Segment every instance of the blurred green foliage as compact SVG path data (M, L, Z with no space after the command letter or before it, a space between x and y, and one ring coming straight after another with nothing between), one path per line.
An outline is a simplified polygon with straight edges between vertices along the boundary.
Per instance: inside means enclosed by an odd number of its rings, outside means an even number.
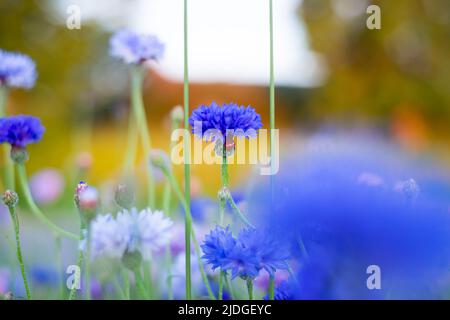
M366 118L386 120L400 109L407 108L409 112L415 112L428 126L448 131L450 119L450 0L380 0L376 1L352 0L304 0L298 11L306 25L312 49L323 55L329 74L326 83L314 93L307 111L320 118L330 116L336 118ZM369 30L366 26L366 21L369 16L366 11L369 4L377 4L381 9L381 30Z

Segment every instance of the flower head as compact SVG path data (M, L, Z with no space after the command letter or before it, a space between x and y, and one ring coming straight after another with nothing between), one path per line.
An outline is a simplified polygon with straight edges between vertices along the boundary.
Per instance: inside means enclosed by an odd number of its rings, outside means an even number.
M271 236L270 232L253 229L246 229L241 231L238 237L238 241L247 249L248 249L257 260L258 270L263 269L267 271L269 275L274 276L276 270L281 269L288 269L286 261L290 258L290 254L288 248Z
M20 53L10 52L5 51L0 49L0 85L4 85L10 87L32 88L34 86L37 76L35 64L32 59L25 55Z
M164 44L160 42L156 36L139 34L129 30L122 30L115 33L110 40L110 56L123 60L126 64L140 64L152 60L157 60L162 57L164 50Z
M93 253L94 258L99 255L103 255L113 258L122 258L125 253L137 253L142 254L143 259L150 259L153 252L160 249L169 242L171 234L172 221L164 216L161 211L157 211L153 212L149 209L145 209L139 212L134 207L129 210L124 210L118 213L115 219L110 215L100 216L91 223L91 234Z
M225 259L227 259L229 255L234 248L236 244L236 239L232 235L231 231L229 227L224 228L217 226L209 234L205 236L204 244L201 247L204 254L201 258L205 259L207 264L211 264L213 269L220 268L224 266Z
M35 117L27 115L18 115L2 118L0 118L0 143L9 143L13 147L21 148L25 148L29 144L39 142L42 138L45 129L42 125L39 119Z
M209 141L209 140L213 141L217 139L224 141L226 137L230 137L238 136L250 138L256 136L257 132L262 126L261 117L254 109L250 107L240 106L234 103L224 104L220 106L213 102L210 106L202 105L192 112L189 122L192 128L192 132L199 137Z
M220 268L224 271L231 271L232 278L239 276L244 279L249 278L253 279L257 277L261 269L266 269L272 276L277 269L288 269L285 260L289 258L289 252L285 248L264 232L251 229L244 230L239 235L237 239L233 237L229 227L225 228L217 227L210 234L205 237L204 244L201 246L204 253L203 258L206 260L207 264L211 264L213 269Z

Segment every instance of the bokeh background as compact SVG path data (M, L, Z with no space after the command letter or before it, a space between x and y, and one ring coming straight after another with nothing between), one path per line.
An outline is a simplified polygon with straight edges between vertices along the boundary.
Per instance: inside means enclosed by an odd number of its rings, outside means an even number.
M289 153L314 133L335 129L357 134L362 131L381 136L407 155L431 158L447 177L450 169L450 0L274 0L276 104L276 127L280 129L282 155ZM169 151L170 110L183 102L183 1L149 0L0 0L0 48L27 54L36 61L39 76L36 86L30 91L12 90L7 110L11 114L25 113L40 117L47 129L43 141L29 148L31 159L27 164L33 191L36 199L53 221L75 232L79 221L72 200L76 181L81 178L102 189L111 191L119 181L126 143L129 106L128 72L126 66L108 56L108 39L114 31L125 27L141 32L156 34L166 45L166 55L148 70L144 86L144 100L154 146ZM264 125L268 126L269 96L269 46L268 5L262 0L190 0L189 49L191 110L201 104L232 102L253 106L262 116ZM21 209L24 250L28 261L33 261L30 276L37 297L46 297L45 288L58 286L54 244L49 231ZM221 182L217 166L193 165L193 196L204 195L215 196ZM0 244L0 293L21 288L20 277L12 284L5 281L12 275L6 265L15 265L12 237L6 236ZM245 189L251 171L246 165L231 165L232 191ZM368 4L378 4L381 9L381 30L369 30L366 26ZM66 25L71 4L81 9L81 30L69 30ZM75 243L63 241L63 259L70 265L77 250ZM2 205L0 211L0 227L10 230L9 219ZM144 170L142 150L140 160L136 165L137 173ZM102 192L103 204L113 203L107 192ZM181 179L182 167L174 167Z
M304 135L324 127L365 128L379 132L409 151L428 154L449 168L450 160L450 92L449 88L450 60L450 3L445 0L407 0L387 1L345 0L278 0L274 2L277 126L281 131L281 141L301 140ZM36 87L29 91L13 90L9 104L9 113L28 113L41 117L47 129L42 143L31 147L30 173L45 168L57 168L69 179L67 185L71 192L73 186L70 178L77 163L92 160L92 166L85 178L94 184L115 179L119 174L126 142L127 117L129 106L127 68L108 56L108 38L113 31L124 27L157 34L166 45L166 56L149 70L145 85L145 104L155 147L169 150L169 113L172 107L182 103L183 52L182 47L182 4L175 1L151 0L48 1L1 0L0 5L0 48L24 52L36 60L39 77ZM193 0L190 5L190 45L191 109L202 103L233 101L254 106L262 115L264 124L268 126L268 6L256 0L228 1ZM203 182L205 192L214 194L219 181L218 170L209 166L193 166L193 175ZM370 3L381 6L381 30L369 30L366 26L366 8ZM69 5L77 5L81 11L81 30L69 30L66 26ZM233 174L235 185L245 181L247 169L233 165L232 172L241 170L242 174Z

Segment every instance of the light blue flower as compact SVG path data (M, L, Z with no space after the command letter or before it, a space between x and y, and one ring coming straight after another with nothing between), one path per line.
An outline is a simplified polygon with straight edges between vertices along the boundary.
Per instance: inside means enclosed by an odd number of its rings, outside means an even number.
M34 61L29 57L23 54L14 52L10 52L0 49L0 84L9 87L15 87L24 88L28 89L33 87L37 78L36 67Z
M164 52L165 47L163 43L161 43L157 37L153 35L138 34L127 29L116 32L110 39L110 54L111 56L119 59L128 64L141 64L151 60L157 60L161 58Z

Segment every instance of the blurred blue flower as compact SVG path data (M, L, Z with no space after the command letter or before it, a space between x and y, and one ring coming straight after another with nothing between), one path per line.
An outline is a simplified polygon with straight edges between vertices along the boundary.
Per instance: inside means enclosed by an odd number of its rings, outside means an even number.
M24 54L12 52L8 52L0 49L0 86L3 85L10 87L19 87L28 89L33 87L35 83L37 76L35 64L33 60Z
M45 266L35 265L30 268L30 277L34 285L38 285L55 286L57 285L59 280L58 277L56 270L50 268Z
M229 227L224 228L217 226L215 229L211 230L210 234L206 235L203 245L201 245L204 254L201 258L205 259L207 264L211 264L214 271L217 268L221 268L224 266L224 262L228 257L230 253L234 248L236 244L236 239L232 235L231 231Z
M192 132L199 137L208 141L218 139L224 141L227 136L240 136L250 138L256 136L257 132L262 126L261 117L254 109L250 107L240 106L234 103L224 104L220 106L213 102L210 106L202 105L193 111L191 116L189 119L189 123L192 128Z
M354 138L336 136L332 138L319 136L310 140L302 149L302 153L294 155L280 166L280 171L275 178L274 203L270 202L270 185L267 180L257 182L258 187L249 203L249 211L259 214L254 220L270 228L270 232L282 242L289 243L296 258L298 284L292 294L297 299L317 299L444 298L450 284L450 220L449 203L450 187L441 170L435 169L425 160L414 161L401 153L395 148L365 137ZM367 285L368 274L367 269L372 264L381 268L381 289L370 290Z
M156 36L139 34L129 30L122 30L115 33L110 40L110 55L123 61L128 64L140 64L152 60L157 60L162 57L164 50L164 44L160 42Z
M35 117L27 115L17 115L8 117L0 118L0 143L9 143L12 147L25 148L29 144L39 142L42 138L45 129L42 125L40 120Z
M207 216L211 213L213 213L216 208L217 208L217 204L210 198L206 197L194 197L193 199L192 197L190 204L191 214L194 221L200 222L204 221Z
M264 231L253 229L245 229L238 235L238 241L243 244L244 247L250 250L252 256L256 258L258 270L263 269L267 271L270 276L274 276L276 270L287 270L288 266L286 262L290 257L289 248L282 243L276 240L268 231Z
M238 276L245 279L249 278L253 279L257 277L261 269L265 269L269 274L273 275L277 269L288 269L285 260L289 258L289 251L266 232L250 229L244 230L240 233L237 239L233 237L229 227L225 228L217 227L208 235L205 238L204 244L201 246L204 253L202 258L206 260L207 264L211 264L213 269L219 268L223 271L230 271L233 279Z
M292 283L293 284L294 283L292 279L291 281L285 281L281 282L278 286L275 287L274 294L274 300L294 300L294 296L293 291L294 291ZM264 300L269 300L269 295L267 294L264 298Z

